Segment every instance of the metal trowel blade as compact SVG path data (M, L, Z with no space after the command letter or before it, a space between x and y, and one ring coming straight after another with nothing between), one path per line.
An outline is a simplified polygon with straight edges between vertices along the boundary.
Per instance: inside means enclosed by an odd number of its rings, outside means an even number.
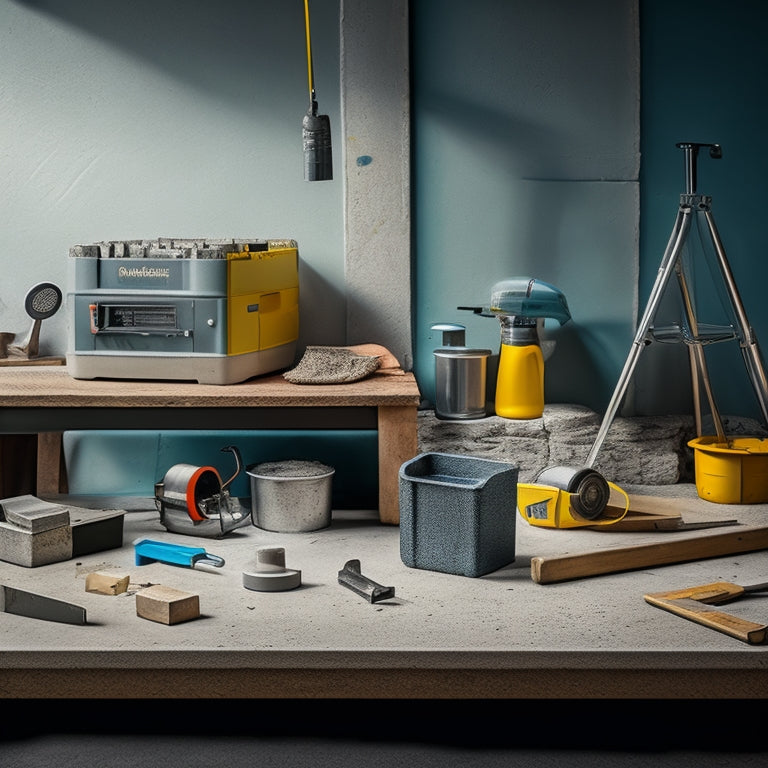
M0 585L0 612L57 622L80 625L86 625L86 611L83 607L70 603L5 585Z

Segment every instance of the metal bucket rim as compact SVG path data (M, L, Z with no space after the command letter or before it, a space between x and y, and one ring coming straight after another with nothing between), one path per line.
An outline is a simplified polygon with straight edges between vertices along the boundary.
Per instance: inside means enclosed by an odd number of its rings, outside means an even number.
M300 461L296 463L317 467L318 471L316 474L296 475L281 475L267 474L256 471L259 467L263 467L267 465L278 465L282 462L264 462L248 466L245 471L249 476L254 478L275 481L292 481L303 480L307 481L312 480L323 479L331 476L335 473L336 469L318 462L309 461L305 462Z

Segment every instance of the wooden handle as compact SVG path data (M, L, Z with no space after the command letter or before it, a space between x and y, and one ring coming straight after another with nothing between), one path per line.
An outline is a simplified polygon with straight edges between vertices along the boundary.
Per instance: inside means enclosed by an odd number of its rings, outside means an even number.
M768 631L768 626L755 623L723 612L703 602L687 597L673 599L657 594L648 594L643 597L650 604L668 611L694 622L721 632L750 644L760 644L765 642Z
M709 605L717 605L735 600L745 594L745 587L729 582L716 582L662 593L653 593L645 597L674 600L686 598Z
M545 584L604 574L690 561L736 553L768 549L768 527L740 527L731 531L619 548L608 548L579 554L548 557L532 557L531 562L531 578L535 583Z

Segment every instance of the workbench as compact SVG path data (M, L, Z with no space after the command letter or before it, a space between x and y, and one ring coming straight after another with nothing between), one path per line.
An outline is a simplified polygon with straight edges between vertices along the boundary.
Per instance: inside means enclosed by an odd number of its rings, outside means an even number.
M37 494L56 493L66 490L61 434L68 430L147 429L221 429L250 430L273 429L370 429L378 431L378 509L381 523L398 524L398 474L401 464L417 454L417 409L421 398L414 374L400 369L385 369L359 381L341 384L291 384L281 374L259 377L237 384L211 385L188 382L129 380L78 380L70 376L65 366L19 366L0 368L0 434L38 434Z
M87 625L68 625L0 612L0 695L7 698L352 699L713 699L764 698L768 693L768 646L748 644L647 604L642 595L722 580L745 584L766 581L768 557L760 551L544 584L532 580L532 558L726 531L611 533L606 530L536 528L517 516L514 563L478 578L406 567L399 556L399 526L381 524L375 511L334 510L330 527L316 531L280 535L247 525L218 540L169 533L161 526L153 498L49 497L52 501L125 511L123 546L31 569L0 561L0 583L80 605L87 610ZM86 574L102 570L129 573L131 585L159 584L200 596L200 618L168 626L137 616L135 593L108 595L85 592ZM692 485L628 488L628 492L684 498L696 520L736 518L742 526L759 526L768 520L768 505L719 505L699 499ZM301 586L283 592L257 592L243 587L242 573L253 569L258 548L284 546L286 568L301 570ZM222 567L134 563L134 540L143 537L201 548L226 560ZM350 559L359 559L363 576L396 590L393 598L372 603L338 582L338 573ZM768 622L768 596L756 596L729 607L729 611Z

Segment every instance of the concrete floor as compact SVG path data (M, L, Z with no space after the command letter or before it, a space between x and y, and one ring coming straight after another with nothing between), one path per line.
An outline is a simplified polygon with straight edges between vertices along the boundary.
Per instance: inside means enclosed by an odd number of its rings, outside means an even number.
M0 735L0 764L35 768L98 765L118 768L159 761L170 768L197 763L217 765L366 766L494 766L633 767L657 765L685 768L764 766L768 752L761 730L749 728L741 713L758 702L732 689L706 699L661 700L627 688L620 696L581 697L578 691L557 689L560 670L600 660L606 667L642 669L655 664L753 669L764 668L767 646L751 646L646 605L643 593L723 579L745 584L767 580L764 551L633 571L549 585L535 584L530 577L531 556L643 542L649 536L578 530L543 530L517 520L515 562L487 576L472 578L405 567L399 556L399 527L379 525L374 512L334 512L331 527L317 532L283 535L247 528L220 541L167 534L149 500L122 500L126 515L123 547L33 569L0 562L0 582L85 605L88 626L67 626L2 613L1 690L16 668L78 666L105 654L149 677L160 659L183 659L191 672L215 661L226 672L226 659L289 659L292 664L355 657L362 666L405 661L440 665L459 653L467 664L538 667L542 689L533 697L450 698L347 697L344 689L298 697L218 698L227 692L210 688L193 700L167 688L149 698L126 691L77 700L17 697L8 702ZM133 582L156 582L200 593L202 618L170 627L136 617L133 597L96 595L83 591L86 574L101 569L125 569ZM285 593L260 593L242 588L242 571L252 565L256 547L285 545L287 565L302 570L303 586ZM203 547L226 558L223 569L133 564L133 541L139 535ZM768 505L713 505L698 498L692 486L625 488L630 493L674 495L687 501L686 521L736 516L742 524L765 525ZM396 598L373 605L337 583L337 571L350 557L358 557L369 577L396 588ZM764 599L748 606L756 618L767 618Z
M515 562L479 578L406 567L399 557L399 526L379 524L375 512L334 511L330 528L306 533L276 534L249 526L216 541L166 532L150 499L125 499L124 546L32 569L0 562L0 583L81 605L87 610L88 626L73 626L2 613L2 664L8 689L23 698L36 680L68 669L68 685L75 686L85 670L123 669L131 672L137 696L243 696L418 697L422 682L407 671L417 667L425 677L436 671L443 677L429 697L441 689L455 696L486 696L476 680L487 679L491 696L552 698L584 696L580 675L584 670L604 672L595 696L653 698L660 685L678 686L675 675L685 681L682 695L752 696L766 684L761 671L768 646L753 646L648 605L642 595L721 580L745 584L766 581L765 552L755 552L548 584L536 584L531 577L531 558L662 540L691 534L665 533L644 534L536 528L517 517ZM159 584L199 595L201 618L170 626L137 617L134 592L111 596L85 592L86 575L101 570L127 572L133 585ZM242 573L254 567L256 549L266 545L284 545L287 567L302 570L302 586L286 592L258 592L243 588ZM134 562L133 541L143 536L202 548L225 559L225 567L198 566L193 569L156 562L138 567ZM736 517L743 525L765 524L767 505L716 505L698 498L693 486L641 487L642 494L678 494L687 505L686 521ZM338 583L338 571L350 559L359 558L364 576L396 590L395 598L374 604ZM185 690L167 690L157 668L206 672L210 695L189 674ZM342 690L330 690L314 676L328 669L349 671ZM754 621L766 620L765 597L733 605ZM649 679L627 691L621 673L646 673ZM469 670L475 688L463 688L450 669ZM291 670L275 684L258 670ZM379 689L378 674L393 674L392 688ZM706 695L685 676L695 674Z
M399 527L379 524L375 511L334 511L330 527L312 532L279 534L246 525L217 540L166 532L151 498L69 498L73 502L126 508L122 547L34 568L0 562L0 583L82 605L87 611L89 627L36 621L32 638L29 618L2 614L4 656L28 652L93 651L215 652L316 653L342 651L359 652L428 653L474 650L526 653L568 653L707 650L756 652L726 636L677 619L645 604L641 595L720 579L746 584L766 581L765 552L636 570L554 584L535 584L531 578L531 558L668 540L692 533L613 533L609 530L533 528L516 515L514 562L479 578L407 567L401 561ZM89 572L107 570L128 573L132 584L159 584L200 595L201 620L169 626L136 618L134 592L110 597L85 592L85 579ZM692 485L627 488L631 494L677 495L687 503L686 521L735 518L745 525L768 524L768 505L722 505L699 499ZM287 568L301 570L301 587L283 592L258 592L243 588L242 573L255 569L257 549L282 545ZM133 542L144 537L203 549L225 559L224 567L199 565L193 569L157 562L136 566ZM360 560L363 574L379 584L396 587L395 599L373 605L338 583L338 572L352 557ZM764 604L753 600L748 606L765 616Z

